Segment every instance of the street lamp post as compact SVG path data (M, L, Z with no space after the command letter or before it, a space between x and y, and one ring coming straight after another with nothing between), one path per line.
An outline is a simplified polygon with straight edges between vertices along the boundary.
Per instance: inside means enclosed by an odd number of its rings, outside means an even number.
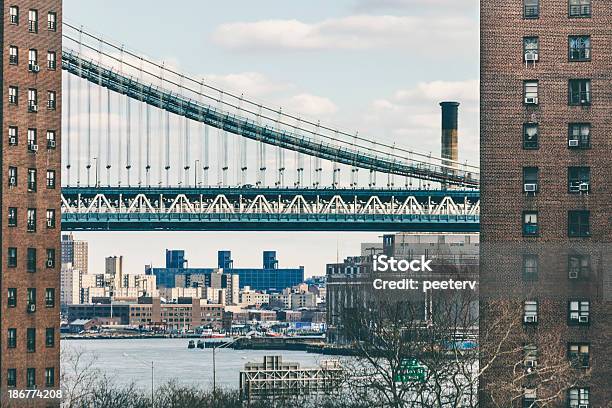
M150 363L151 371L151 407L154 408L154 363L153 359ZM148 367L149 363L139 359L132 355L123 352L123 356L126 357L131 358L136 361Z

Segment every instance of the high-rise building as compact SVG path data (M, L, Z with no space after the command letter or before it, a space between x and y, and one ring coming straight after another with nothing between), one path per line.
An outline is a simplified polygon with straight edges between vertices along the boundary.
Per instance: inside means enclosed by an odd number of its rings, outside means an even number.
M2 1L2 63L0 79L2 86L0 156L1 173L0 182L1 215L0 220L0 406L58 406L59 400L28 399L5 401L8 395L7 389L58 389L59 371L60 220L61 99L62 3L58 0L13 0L9 2Z
M69 263L62 263L61 268L61 292L60 301L62 305L75 304L80 303L81 288L82 286L81 280L82 272L74 267Z
M110 286L117 288L121 288L123 285L123 256L111 256L105 258L105 273L111 281Z
M88 273L88 242L83 240L75 240L72 232L67 234L63 234L61 238L61 260L62 264L72 264L73 268L77 269L84 273Z
M493 362L481 379L481 407L494 406L489 397L495 393L496 406L539 406L544 400L548 406L587 407L606 406L612 399L612 328L610 246L612 238L610 163L612 156L612 68L612 8L610 2L594 0L488 0L481 2L481 263L480 271L481 317L480 334L483 365Z

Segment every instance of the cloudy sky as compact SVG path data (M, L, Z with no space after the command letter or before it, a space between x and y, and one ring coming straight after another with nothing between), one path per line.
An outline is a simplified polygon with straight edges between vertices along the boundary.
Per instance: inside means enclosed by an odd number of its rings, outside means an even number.
M157 0L99 1L64 0L64 19L103 35L160 61L168 61L185 72L206 78L208 82L325 122L378 140L391 141L418 151L439 154L440 124L438 101L446 100L460 101L460 160L478 161L478 2L474 0L316 0L303 1L269 0L184 1L172 3ZM288 234L206 233L157 233L140 234L80 234L76 236L90 241L90 269L97 271L103 269L103 256L124 254L128 269L140 271L145 263L162 264L164 248L186 248L193 266L215 264L217 249L233 249L236 265L260 265L262 249L278 249L281 266L306 265L307 275L324 273L320 262L357 254L362 240L378 240L377 234L320 234L302 233Z

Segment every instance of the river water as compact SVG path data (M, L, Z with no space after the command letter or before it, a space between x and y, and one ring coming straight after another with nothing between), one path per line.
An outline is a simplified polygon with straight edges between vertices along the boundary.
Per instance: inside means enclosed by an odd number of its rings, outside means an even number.
M212 349L187 349L188 339L119 339L107 340L98 339L94 340L62 340L62 370L71 370L67 356L79 353L85 363L95 357L95 367L118 383L125 385L133 383L142 388L151 386L151 361L153 361L155 386L160 385L172 380L183 385L189 385L207 389L212 388L213 378L213 368ZM216 376L218 386L235 389L239 387L239 372L246 362L262 362L265 355L282 355L284 361L298 362L304 367L316 366L321 361L331 357L299 351L275 351L216 349Z

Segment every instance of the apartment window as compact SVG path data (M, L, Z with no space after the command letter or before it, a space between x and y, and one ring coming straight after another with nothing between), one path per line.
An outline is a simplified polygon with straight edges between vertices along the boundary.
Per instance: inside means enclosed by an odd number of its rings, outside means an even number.
M28 55L28 70L31 71L36 72L39 70L38 67L38 53L36 49L30 49Z
M523 8L524 18L538 18L539 16L539 0L523 0Z
M578 301L580 300L573 300L568 302L568 324L573 325L589 325L590 303L588 300Z
M18 24L19 22L19 8L16 6L11 6L9 9L10 24Z
M51 110L55 110L56 108L56 92L54 91L48 91L48 109Z
M48 30L52 31L56 31L57 29L57 14L54 12L49 12L47 16L47 26Z
M9 368L7 371L7 386L10 387L16 387L17 383L17 372L15 368Z
M590 236L590 211L586 210L573 210L568 212L568 237L586 237Z
M55 249L50 248L46 250L46 264L47 268L54 268L55 266Z
M27 231L30 232L35 232L36 230L36 209L29 208L28 210L27 208Z
M51 229L56 227L56 223L55 210L53 209L47 209L46 214L46 222L47 228Z
M539 130L539 125L536 123L524 123L523 128L523 149L537 149L539 146L539 136L538 138Z
M534 370L537 365L538 354L538 350L537 345L533 344L526 344L523 346L524 356L524 366L527 372L530 373Z
M56 147L56 134L55 130L47 130L46 135L47 145L47 149L55 149Z
M30 314L31 313L35 312L36 308L35 309L36 301L36 288L28 288L27 291L27 310Z
M528 105L534 105L539 103L538 96L538 81L532 80L524 81L524 103Z
M45 293L45 307L50 308L56 307L55 306L55 289L53 288L46 288Z
M28 178L27 185L28 191L33 192L37 191L37 181L36 183L37 177L37 170L35 169L28 169Z
M590 189L590 167L568 167L568 189L569 193L577 194L578 193L588 193Z
M8 170L8 186L11 187L16 187L17 185L17 176L18 172L16 167L10 166Z
M581 17L583 18L591 16L591 0L569 0L569 17Z
M523 167L523 188L524 192L529 193L533 193L535 194L538 190L538 175L539 171L537 167Z
M589 388L581 387L573 387L568 390L568 407L573 408L585 407L589 407L590 401L589 396L590 392Z
M537 236L539 233L538 217L538 213L533 211L523 212L523 235L528 236Z
M26 334L27 340L26 339L27 348L27 352L35 352L36 350L36 329L34 328L27 328Z
M537 280L538 275L539 263L538 255L532 254L523 254L523 262L522 271L524 280Z
M16 46L11 45L9 48L9 64L16 65L18 64L18 47Z
M9 268L13 268L17 267L17 248L15 247L8 247L7 252L7 265Z
M53 387L55 384L55 372L53 367L47 367L49 368L45 368L45 386L48 387Z
M55 70L56 68L57 63L56 62L56 52L54 51L48 51L47 54L47 68L50 70Z
M588 123L569 123L569 129L568 142L569 148L585 149L590 147L590 141L591 125Z
M591 270L591 259L589 255L575 254L569 254L568 257L568 275L569 279L588 280Z
M537 301L533 300L534 301L525 301L524 304L524 323L527 324L533 324L537 323L538 319L538 305Z
M525 62L532 61L534 62L539 60L539 37L523 37L523 48L524 58Z
M29 128L27 134L27 142L28 150L32 152L33 152L37 151L38 147L37 142L37 129L33 128Z
M45 335L45 346L50 348L55 346L55 329L53 328L46 328Z
M569 81L569 105L590 105L592 97L591 92L591 81L588 79L573 79Z
M8 329L7 338L7 347L10 348L16 348L17 344L17 329L15 328L10 328Z
M47 170L46 175L46 184L48 189L55 189L56 185L56 175L55 170Z
M591 61L591 40L590 36L569 36L569 61Z
M8 288L7 291L7 307L12 308L16 307L17 305L17 289L15 288Z
M8 100L9 104L16 105L18 104L18 87L16 86L9 86L9 98Z
M37 252L36 248L27 248L27 269L26 267L27 272L33 273L36 272L37 268Z
M568 343L568 357L572 365L576 368L588 368L590 361L590 347L588 343Z
M8 128L9 146L14 146L18 145L18 127L16 126L9 126Z
M30 9L28 14L28 18L29 26L28 24L29 30L30 32L37 33L38 31L38 11L34 9Z
M36 387L36 373L35 368L27 368L26 373L26 386L28 389L32 389Z
M17 208L15 207L9 207L8 210L8 226L11 227L16 227L17 225Z
M37 90L32 88L28 90L28 110L31 112L37 112L38 108L38 105Z
M522 402L522 407L525 408L533 408L537 407L536 400L537 402L537 390L534 388L525 388L524 390Z

